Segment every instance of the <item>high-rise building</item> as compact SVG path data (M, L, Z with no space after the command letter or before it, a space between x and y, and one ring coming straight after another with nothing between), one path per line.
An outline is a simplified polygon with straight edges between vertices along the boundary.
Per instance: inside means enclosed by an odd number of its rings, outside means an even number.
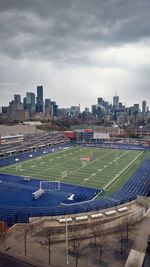
M45 99L45 114L47 115L51 115L51 100L49 99Z
M17 94L15 94L14 97L14 101L20 103L21 103L21 95Z
M23 106L24 110L27 110L27 98L25 96L23 99Z
M146 101L144 99L142 102L142 113L145 114L146 114Z
M1 110L2 108L2 114L8 114L9 112L9 108L6 106L2 106Z
M13 101L9 102L9 114L13 116L15 116L16 112L22 111L23 109L23 104L20 102L19 102L12 100Z
M27 92L26 95L26 107L29 112L30 113L34 113L36 111L35 98L35 94L31 92Z
M133 111L134 112L139 112L140 108L139 110L139 104L134 104Z
M70 112L70 116L73 117L78 117L80 113L80 105L78 106L71 106Z
M100 105L103 105L103 98L99 97L98 97L97 101L99 102L96 104Z
M118 109L119 107L119 96L115 95L113 98L113 107L114 109Z
M57 117L58 115L58 104L57 106L55 101L51 101L51 114L52 116Z
M37 98L36 111L38 112L42 112L43 114L43 86L37 86Z

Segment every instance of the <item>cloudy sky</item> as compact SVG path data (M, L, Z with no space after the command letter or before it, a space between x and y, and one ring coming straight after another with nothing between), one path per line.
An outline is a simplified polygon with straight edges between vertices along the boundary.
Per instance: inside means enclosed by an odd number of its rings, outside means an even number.
M44 98L49 98L56 101L60 107L66 107L81 104L82 110L85 106L89 107L97 102L97 97L102 97L110 102L116 91L120 97L120 101L129 106L147 99L147 105L150 105L150 0L0 0L0 106L7 105L15 93L19 93L24 97L27 91L36 92L36 85L44 85Z

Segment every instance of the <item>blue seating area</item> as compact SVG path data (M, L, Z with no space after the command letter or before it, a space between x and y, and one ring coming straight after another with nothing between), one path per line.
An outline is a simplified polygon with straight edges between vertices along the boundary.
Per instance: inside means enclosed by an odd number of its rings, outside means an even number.
M96 147L101 148L99 147L106 148L118 149L133 150L150 150L150 147L149 146L132 144L128 144L124 143L125 144L119 143L87 143L83 145L91 147Z
M47 216L62 215L76 213L86 212L96 210L100 210L112 207L121 204L126 203L132 200L136 199L137 195L147 196L150 195L150 156L149 156L123 186L119 191L115 192L108 196L104 195L104 197L98 200L90 201L86 201L94 197L99 192L95 189L79 187L76 187L72 185L62 183L60 191L54 191L46 192L44 197L36 200L32 200L32 193L39 188L39 180L35 179L28 181L24 180L18 176L14 176L2 174L0 174L0 220L7 222L8 225L12 225L17 222L27 222L29 217L39 216ZM67 199L73 194L81 198L79 200L71 204L73 205L63 205L68 203Z
M42 156L46 153L52 153L54 149L55 151L55 152L59 150L60 147L67 147L75 145L76 144L67 143L69 144L64 144L54 145L50 147L38 149L39 150L35 150L28 152L14 155L10 157L5 158L1 158L0 161L0 167L3 167L8 165L13 164L27 160L29 160L37 157ZM31 154L32 156L32 157L30 156ZM18 161L15 160L18 159Z

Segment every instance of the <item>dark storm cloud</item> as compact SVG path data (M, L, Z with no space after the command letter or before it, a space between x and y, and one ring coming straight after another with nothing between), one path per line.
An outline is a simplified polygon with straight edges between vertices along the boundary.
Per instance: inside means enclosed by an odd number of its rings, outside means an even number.
M88 52L94 49L119 45L123 43L128 43L137 42L150 37L150 0L62 0L0 0L0 54L15 58L19 58L40 59L72 63L81 62L86 64L88 61Z

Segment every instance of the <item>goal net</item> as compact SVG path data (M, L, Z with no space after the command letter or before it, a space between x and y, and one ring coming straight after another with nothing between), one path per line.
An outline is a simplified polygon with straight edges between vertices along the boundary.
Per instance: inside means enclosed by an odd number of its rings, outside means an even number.
M16 167L16 171L23 171L22 166L23 165L17 165Z
M43 189L44 191L59 190L60 190L60 182L58 181L40 181L40 189Z

